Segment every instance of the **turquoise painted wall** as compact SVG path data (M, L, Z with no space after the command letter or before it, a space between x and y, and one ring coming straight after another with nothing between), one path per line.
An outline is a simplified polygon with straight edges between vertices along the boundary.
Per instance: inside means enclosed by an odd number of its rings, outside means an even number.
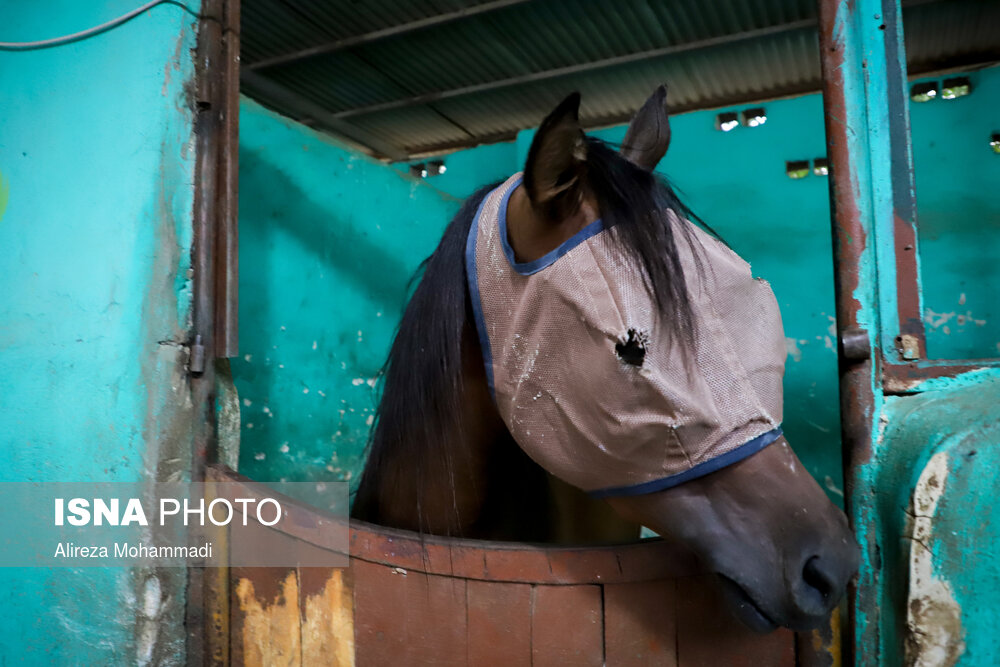
M996 195L1000 180L1000 155L993 152L989 145L990 134L1000 132L1000 66L967 74L975 88L970 96L910 105L919 225L919 244L928 353L931 358L977 358L1000 357L1000 266L997 261L997 250L1000 246L1000 198Z
M1000 566L996 565L1000 544L1000 525L995 518L995 477L1000 461L1000 423L997 404L1000 399L1000 369L986 369L954 379L930 381L919 395L886 397L882 410L884 429L866 466L872 488L878 489L867 517L870 530L880 549L880 563L876 573L877 619L869 618L867 629L880 631L865 635L864 658L877 659L880 665L901 665L905 663L904 636L908 613L922 621L921 629L946 628L947 632L932 635L923 643L932 646L939 641L961 657L957 662L942 660L936 663L983 667L996 664L996 627L995 602L1000 592ZM915 555L931 561L916 588L908 575ZM912 499L920 477L930 478L916 502ZM914 514L925 524L918 533L914 529ZM950 633L956 635L950 642L940 641ZM928 467L933 457L945 459ZM914 540L900 538L914 534Z
M189 468L191 445L183 342L189 329L190 286L188 277L193 196L192 120L184 90L193 73L191 52L195 44L195 18L176 5L160 5L121 27L74 45L22 53L0 52L0 88L3 97L0 130L0 373L3 385L0 437L4 458L0 481L134 481L181 474ZM0 568L0 664L174 664L183 662L184 570L150 572L137 568L56 569ZM44 3L4 3L0 11L3 40L37 40L80 31L134 9L134 0L110 0L99 3L58 0Z
M460 202L424 183L348 150L310 129L270 112L250 100L241 103L240 176L240 358L233 361L232 370L241 401L240 471L256 479L300 481L342 479L357 481L376 402L375 385L406 298L408 282L421 261L431 253Z

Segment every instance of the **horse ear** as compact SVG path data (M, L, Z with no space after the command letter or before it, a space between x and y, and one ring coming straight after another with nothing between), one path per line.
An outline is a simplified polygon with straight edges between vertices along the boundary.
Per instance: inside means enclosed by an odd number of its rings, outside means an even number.
M665 154L668 148L671 136L666 105L667 87L661 84L646 101L631 121L620 151L623 156L644 170L652 171Z
M532 142L525 167L523 180L531 205L547 218L553 220L563 219L574 212L579 204L586 159L585 136L579 124L580 94L574 93L563 100L543 121Z

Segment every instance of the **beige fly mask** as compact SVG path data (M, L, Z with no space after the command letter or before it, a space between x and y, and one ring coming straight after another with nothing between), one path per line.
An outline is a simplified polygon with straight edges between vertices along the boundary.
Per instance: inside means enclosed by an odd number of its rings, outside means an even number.
M781 436L783 370L786 352L779 309L768 283L753 278L749 265L725 245L686 220L671 215L671 224L688 226L690 233L675 235L696 322L692 346L668 345L661 316L638 268L620 253L601 221L594 222L547 255L528 263L518 263L508 241L506 223L507 200L522 181L518 173L485 197L471 227L466 248L466 265L471 299L490 386L500 414L519 446L547 471L596 496L629 495L659 491L725 467L759 451Z

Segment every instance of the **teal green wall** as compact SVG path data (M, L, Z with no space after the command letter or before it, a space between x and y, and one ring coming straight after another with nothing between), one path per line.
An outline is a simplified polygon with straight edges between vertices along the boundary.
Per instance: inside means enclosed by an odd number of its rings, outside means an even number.
M242 100L240 123L240 357L231 365L241 402L240 471L256 479L300 481L338 479L357 480L376 402L374 386L406 299L408 283L420 261L430 254L460 202L426 184L352 152L301 125L267 111L252 101Z
M967 74L974 85L973 95L965 97L910 105L918 205L920 256L928 353L931 358L977 358L1000 357L1000 268L997 251L1000 246L1000 156L988 146L991 133L1000 132L1000 66Z
M0 379L4 404L0 414L0 446L5 454L0 481L133 481L183 473L190 466L191 437L183 342L189 329L190 285L188 280L193 194L192 120L185 92L193 74L194 18L175 5L161 5L121 27L76 44L25 53L0 52L0 277ZM56 569L1 568L0 573L0 664L171 664L183 661L184 570L154 572L136 568ZM0 11L3 40L37 40L80 31L134 9L134 0L110 0L100 3L58 0L42 3L4 3Z
M928 382L927 391L913 396L887 396L882 411L883 431L875 444L873 458L866 464L872 488L878 489L866 519L880 552L876 591L880 633L865 636L866 657L877 658L880 665L904 664L904 632L908 608L923 606L932 624L957 632L964 646L958 665L983 666L996 664L996 626L995 603L1000 593L1000 570L996 558L1000 548L1000 526L995 518L995 477L1000 461L1000 422L997 410L1000 393L1000 370L988 369L949 380ZM947 587L948 595L918 596L918 606L908 604L911 550L930 550L932 576ZM936 470L931 487L941 495L936 507L913 506L913 490L933 455L946 456L945 464ZM930 521L930 530L914 542L900 537L913 534L913 514ZM934 604L943 600L952 602L957 610L957 627L948 626L948 613L935 612Z

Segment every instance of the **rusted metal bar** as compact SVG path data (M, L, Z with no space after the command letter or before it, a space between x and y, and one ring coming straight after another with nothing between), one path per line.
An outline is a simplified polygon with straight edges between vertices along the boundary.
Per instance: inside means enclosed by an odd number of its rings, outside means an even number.
M885 364L883 368L883 377L884 393L894 395L915 393L921 391L921 385L927 381L937 378L951 378L966 373L986 368L993 368L1000 367L1000 359L955 360L922 360L906 364Z
M886 86L893 214L893 241L897 305L896 340L908 342L894 350L883 342L882 352L893 357L888 363L896 362L901 357L908 360L926 357L926 339L923 325L916 228L917 213L912 151L910 139L909 104L907 85L905 48L903 43L902 16L897 2L882 2L883 40Z
M238 354L238 155L240 42L239 37L240 0L217 0L215 5L220 13L222 45L217 54L217 65L207 74L214 82L214 103L220 115L219 125L214 128L217 134L217 152L214 158L218 165L215 211L214 257L215 261L214 320L215 328L214 357L232 357ZM201 617L204 621L200 664L215 667L225 667L230 664L229 600L230 596L228 567L202 568L199 573ZM218 460L218 438L214 395L215 379L213 374L213 393L211 403L211 447L205 447L210 458L205 464ZM206 529L208 539L224 553L228 550L227 529L211 526ZM206 469L205 481L212 481Z
M230 358L238 355L238 169L240 42L240 5L238 0L232 0L225 3L223 19L223 60L219 65L224 68L220 83L222 126L219 149L219 182L216 201L218 222L215 241L216 270L215 275L215 356Z
M299 61L331 53L436 26L525 3L531 0L494 0L479 4L366 33L357 35L257 61L248 65L253 71Z
M875 545L867 543L859 517L858 491L862 484L858 477L859 468L871 458L876 399L875 377L878 354L878 323L874 308L877 302L873 236L868 172L867 117L863 101L865 94L861 50L855 30L851 29L855 5L837 0L819 0L819 28L827 150L831 168L830 186L834 256L836 309L840 356L840 387L841 421L845 467L845 500L852 525L858 535L867 562L871 562ZM859 588L856 584L849 589L849 626L844 633L847 665L853 664L853 649L858 620ZM845 347L858 350L860 336L867 336L867 349L877 353L850 358L843 353Z
M203 651L197 664L215 667L224 667L231 664L230 647L230 567L201 568L202 602L201 606L203 623ZM211 525L204 528L206 541L211 541L220 554L227 554L230 548L228 527ZM218 496L215 483L229 481L224 477L219 475L212 466L207 466L205 475L206 489L206 503ZM189 665L193 662L189 654Z
M221 111L224 70L222 59L222 28L220 20L224 0L206 0L199 29L196 63L194 99L190 102L196 114L194 124L196 159L195 171L192 257L193 323L191 341L192 357L201 356L202 360L191 368L193 393L200 413L196 418L198 422L192 476L193 481L200 481L210 452L213 418L211 406L214 377L215 329L216 289L216 241L219 209L220 155L224 130Z
M191 342L191 390L193 405L193 444L191 478L195 482L204 480L206 466L215 456L215 417L214 410L215 368L214 359L218 349L216 341L220 280L217 273L220 239L235 252L235 236L228 236L230 229L235 230L235 211L228 208L235 203L236 161L231 155L237 151L234 109L238 111L235 86L228 84L224 26L227 16L237 17L239 0L205 0L202 5L195 62L195 85L189 103L195 115L194 124L196 160L194 186L192 261L193 312ZM228 636L220 646L218 635L207 631L206 619L217 618L219 605L226 603L219 595L228 595L225 580L219 581L220 572L204 568L189 568L185 625L187 629L187 661L189 665L228 664ZM235 273L229 273L230 265L223 264L223 272L235 280ZM223 289L229 290L229 284L223 280Z

